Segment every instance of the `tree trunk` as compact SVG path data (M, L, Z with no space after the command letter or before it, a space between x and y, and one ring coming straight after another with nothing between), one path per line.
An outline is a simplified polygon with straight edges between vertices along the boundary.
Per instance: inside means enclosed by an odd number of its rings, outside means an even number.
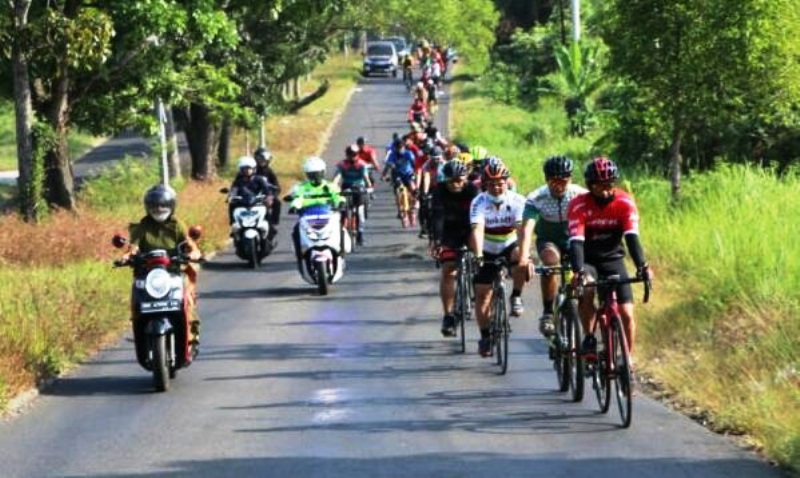
M292 81L292 99L297 100L300 96L300 81L299 77L295 77Z
M25 221L36 221L39 215L38 206L41 199L41 178L35 174L32 136L33 112L30 84L29 67L25 52L21 50L21 45L28 22L27 16L32 0L18 0L13 3L14 9L14 31L12 49L12 63L14 83L15 115L17 146L18 168L19 173L18 186L20 201L20 212Z
M217 153L218 157L218 163L219 169L225 169L229 163L229 156L230 142L232 131L231 120L227 117L223 121L220 129Z
M170 178L176 178L181 176L181 166L180 155L176 132L175 120L171 106L165 106L165 112L166 120L165 127L167 140L168 154L168 169Z
M74 200L74 180L72 167L69 154L67 135L68 131L68 98L69 78L66 65L62 65L60 74L55 81L55 85L53 93L53 101L48 116L48 120L55 136L52 148L45 154L45 197L49 204L66 209L73 209L75 205Z
M182 111L184 126L191 157L191 178L197 180L205 180L213 177L216 173L214 160L218 141L217 128L212 119L210 110L204 105L192 103L187 111Z
M670 148L670 172L671 192L673 202L680 200L681 178L681 168L682 164L681 147L683 133L681 127L679 119L674 119L673 127L672 142Z

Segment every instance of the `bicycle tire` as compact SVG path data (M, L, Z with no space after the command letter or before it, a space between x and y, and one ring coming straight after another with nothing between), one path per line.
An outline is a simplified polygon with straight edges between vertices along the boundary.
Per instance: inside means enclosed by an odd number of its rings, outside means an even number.
M554 353L553 361L557 379L559 392L567 392L570 387L570 375L568 348L569 341L568 336L568 321L567 312L564 308L566 303L562 295L556 302L560 306L555 308L554 313L554 321L556 328L556 335L551 339L550 346Z
M599 409L603 414L607 413L610 407L611 384L610 379L610 367L608 358L611 344L609 343L610 337L608 331L601 327L600 330L598 345L597 360L593 372L593 385Z
M465 266L463 258L462 258L458 273L457 294L460 312L457 319L459 322L458 326L461 343L461 353L466 353L465 321L466 321L469 314L468 299L466 287L466 278L464 273Z
M567 309L567 336L568 342L566 354L567 353L569 373L569 386L571 393L572 402L579 402L583 400L585 387L585 362L578 350L583 336L583 329L577 313L577 299L571 299L565 302Z
M501 319L501 328L502 354L503 354L500 374L505 375L507 371L509 362L509 349L510 331L511 331L507 309L505 303L505 297L500 301L502 304L503 313Z
M630 357L621 318L616 315L612 319L611 328L613 337L612 342L613 350L611 356L613 363L613 369L616 399L623 429L630 427L632 420L632 377L630 365Z

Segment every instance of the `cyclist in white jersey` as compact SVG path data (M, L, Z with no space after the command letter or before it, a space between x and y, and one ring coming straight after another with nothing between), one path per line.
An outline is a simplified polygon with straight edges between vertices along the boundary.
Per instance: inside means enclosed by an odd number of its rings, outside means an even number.
M479 343L479 354L485 358L492 355L489 337L489 308L492 297L492 284L497 272L497 266L490 262L500 257L505 257L511 267L513 280L513 286L511 298L511 316L520 316L523 311L521 292L527 277L527 270L517 266L520 258L518 239L522 237L522 225L525 197L508 189L509 170L499 161L484 166L482 181L487 186L486 191L478 195L472 202L470 212L470 222L472 227L471 246L480 267L475 279L476 305L476 316L481 335Z

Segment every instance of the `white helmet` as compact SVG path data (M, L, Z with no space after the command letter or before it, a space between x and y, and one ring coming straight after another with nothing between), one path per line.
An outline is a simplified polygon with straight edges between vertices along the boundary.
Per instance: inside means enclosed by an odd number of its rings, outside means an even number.
M240 170L248 167L254 169L256 168L256 162L254 158L249 156L244 156L239 159L237 168Z
M318 186L321 184L325 176L326 164L324 160L315 156L306 159L303 169L307 178L313 185Z
M304 165L303 170L305 174L316 172L325 172L326 168L326 164L324 160L318 157L314 156L306 159Z

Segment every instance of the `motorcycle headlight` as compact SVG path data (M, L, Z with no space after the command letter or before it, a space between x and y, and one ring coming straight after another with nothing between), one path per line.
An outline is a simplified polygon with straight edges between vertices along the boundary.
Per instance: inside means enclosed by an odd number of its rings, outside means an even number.
M170 292L170 275L165 269L154 269L148 273L145 282L145 290L152 298L159 299L164 297Z

